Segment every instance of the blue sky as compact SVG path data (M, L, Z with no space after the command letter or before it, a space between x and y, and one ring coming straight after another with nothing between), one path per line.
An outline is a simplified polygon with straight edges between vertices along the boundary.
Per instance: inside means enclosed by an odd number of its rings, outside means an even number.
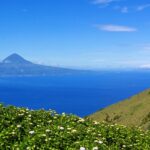
M34 62L50 65L67 67L91 69L110 68L127 68L150 67L150 37L149 39L150 31L150 0L0 0L0 60L12 53L17 53Z

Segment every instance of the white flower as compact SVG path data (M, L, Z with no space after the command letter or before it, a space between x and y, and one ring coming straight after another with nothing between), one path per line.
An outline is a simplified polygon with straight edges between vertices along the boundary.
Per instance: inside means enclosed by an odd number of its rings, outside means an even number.
M125 148L127 146L125 145L121 146Z
M98 143L98 140L94 140L95 143Z
M18 116L23 116L25 114L21 113L23 114L18 114Z
M77 130L74 129L70 132L74 133L78 131Z
M48 142L48 139L45 139L45 142Z
M64 130L64 127L59 127L60 130Z
M86 148L84 147L80 147L80 150L86 150Z
M69 128L68 126L67 130L71 130L73 128Z
M62 115L63 116L67 115L63 112Z
M94 125L100 124L96 121L92 122L94 123Z
M17 128L20 128L21 126L22 125L17 125Z
M81 118L77 121L80 122L84 122L85 120Z
M52 121L53 120L49 120L48 123L51 123Z
M25 111L26 110L21 110L19 111L24 113Z
M29 134L34 134L36 132L32 131L29 131Z
M101 144L104 142L99 140L98 143Z
M91 150L98 150L98 147L93 147L93 149Z
M15 133L13 130L12 134L14 135Z
M46 137L46 134L42 134L43 137Z
M57 119L57 116L52 117L55 119Z
M50 132L50 130L48 129L44 130L47 132Z

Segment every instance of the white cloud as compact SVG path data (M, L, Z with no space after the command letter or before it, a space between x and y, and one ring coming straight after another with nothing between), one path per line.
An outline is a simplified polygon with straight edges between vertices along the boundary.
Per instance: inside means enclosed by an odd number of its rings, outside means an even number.
M128 13L129 11L129 7L125 6L122 7L117 5L113 7L113 9L121 12L122 13Z
M144 4L146 5L141 5L137 7L137 11L141 11L145 9L150 7L150 4Z
M150 43L146 43L142 44L138 44L137 47L141 52L146 52L147 53L148 52L149 54L150 50Z
M108 5L108 4L119 0L93 0L93 3L96 4Z
M124 13L128 13L128 7L124 6L126 7L121 8L121 12Z
M145 64L138 67L145 69L149 69L150 68L150 64Z
M126 26L115 25L109 24L107 25L96 25L96 27L100 30L111 32L134 32L138 30L135 28L130 27Z
M147 51L150 51L150 44L146 44L148 45L144 45L143 49Z

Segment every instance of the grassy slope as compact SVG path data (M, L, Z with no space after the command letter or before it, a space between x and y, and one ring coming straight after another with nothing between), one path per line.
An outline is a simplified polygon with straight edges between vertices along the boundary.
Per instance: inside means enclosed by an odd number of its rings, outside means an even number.
M116 104L110 106L89 116L89 118L93 119L97 121L104 121L104 120L108 122L121 124L129 126L140 126L144 129L149 129L150 127L150 89L149 89L130 98L126 100L120 102Z

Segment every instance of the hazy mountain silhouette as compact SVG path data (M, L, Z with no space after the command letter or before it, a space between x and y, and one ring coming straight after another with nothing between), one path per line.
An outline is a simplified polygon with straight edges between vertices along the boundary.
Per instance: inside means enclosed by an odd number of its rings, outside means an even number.
M32 63L26 60L22 57L19 55L15 53L11 55L6 58L2 61L2 63L7 64L23 64L21 65L26 64L32 64Z
M58 75L71 74L85 72L85 71L76 70L72 69L63 68L50 66L46 66L37 64L35 64L25 59L21 56L17 54L12 54L3 60L0 64L0 76L41 76Z

